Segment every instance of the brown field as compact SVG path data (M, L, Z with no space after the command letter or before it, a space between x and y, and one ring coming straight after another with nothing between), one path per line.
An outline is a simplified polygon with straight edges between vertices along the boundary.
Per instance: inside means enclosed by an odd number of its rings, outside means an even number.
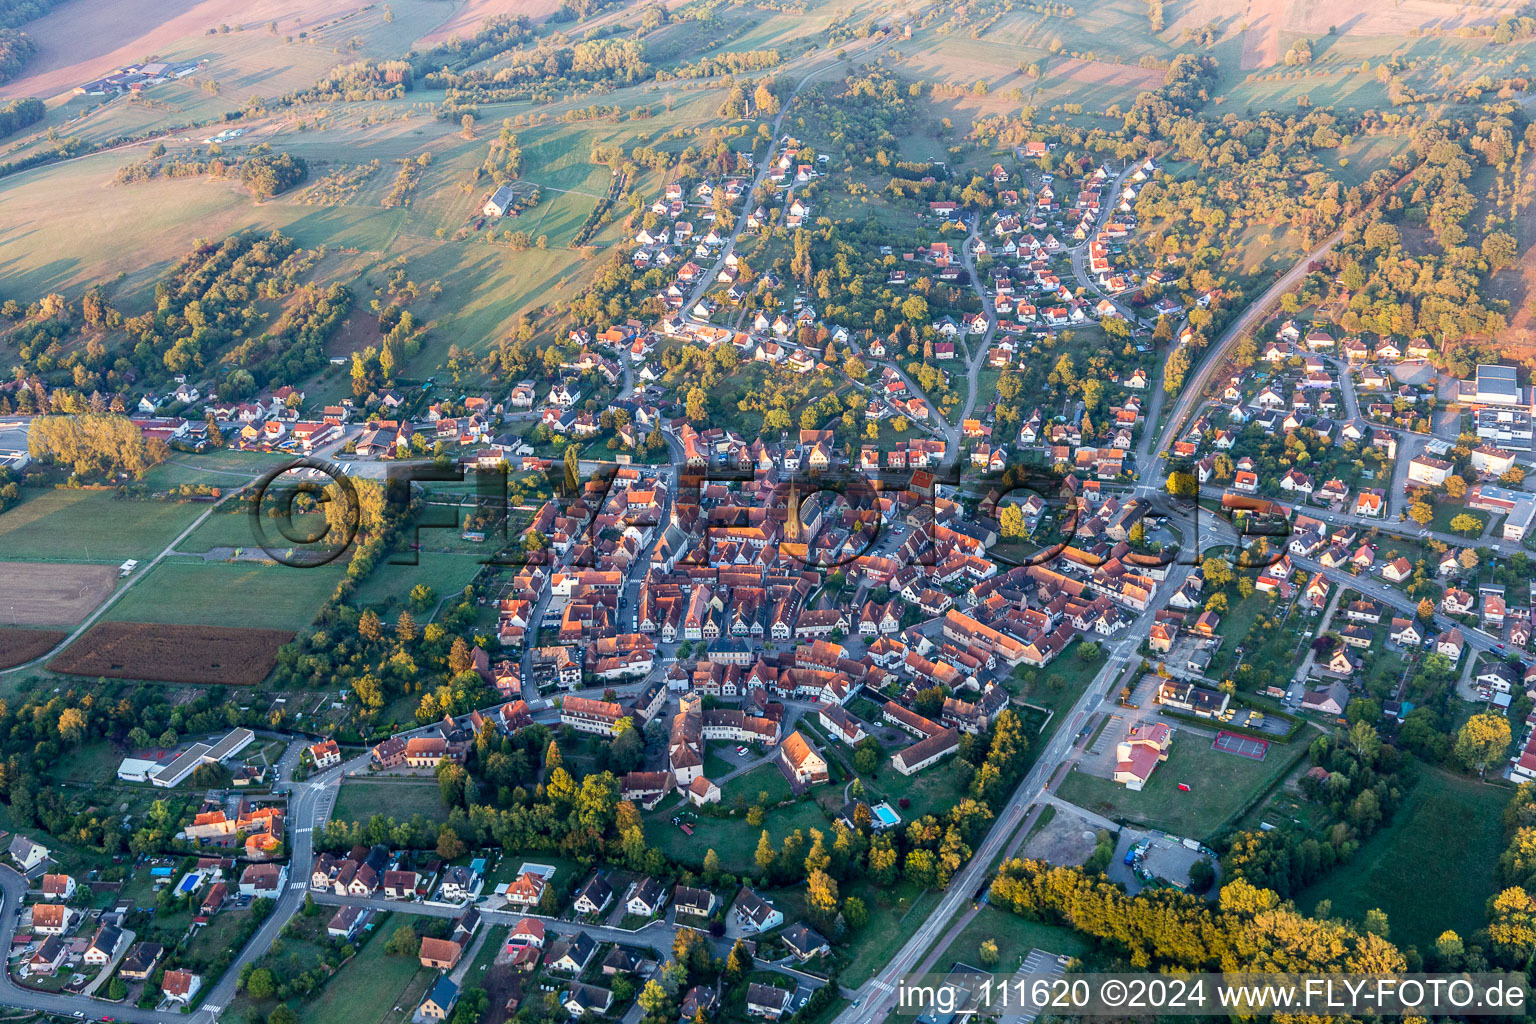
M174 625L103 621L48 663L49 670L75 675L198 684L255 685L263 681L275 663L277 650L294 636L291 631L213 626Z
M44 654L69 635L65 632L53 630L0 628L0 669L6 669L23 664Z
M531 20L538 22L556 10L560 0L466 0L463 4L440 25L417 41L417 47L427 47L447 40L456 35L466 39L473 34L484 19L499 15L527 15Z
M178 41L199 36L222 23L260 25L276 19L284 33L298 34L363 5L357 0L261 0L236 5L226 0L71 0L42 17L26 23L25 30L37 44L38 52L26 65L27 74L0 89L4 96L54 97L123 65L146 60Z
M1371 4L1342 8L1316 0L1248 0L1236 25L1242 33L1242 71L1279 65L1283 48L1281 33L1292 33L1315 38L1329 34L1360 37L1405 36L1410 30L1437 31L1450 35L1463 26L1495 24L1502 15L1515 12L1519 5L1493 0L1465 4L1444 0L1398 0L1391 4ZM1233 5L1215 0L1199 0L1187 7L1175 28L1214 21L1227 26L1232 22Z
M0 625L19 626L56 626L77 624L111 594L119 571L114 566L18 562L0 562L0 576L6 584L0 595Z

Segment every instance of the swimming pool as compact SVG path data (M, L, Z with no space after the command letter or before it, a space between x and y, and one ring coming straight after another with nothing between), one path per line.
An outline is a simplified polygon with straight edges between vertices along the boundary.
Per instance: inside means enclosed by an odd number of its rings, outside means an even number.
M880 828L890 828L900 823L901 819L895 810L886 802L881 802L870 809Z

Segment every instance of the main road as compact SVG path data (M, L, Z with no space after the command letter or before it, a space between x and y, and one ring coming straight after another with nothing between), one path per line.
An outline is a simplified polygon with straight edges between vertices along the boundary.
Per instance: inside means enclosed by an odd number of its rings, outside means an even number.
M970 899L992 871L992 863L1024 821L1032 805L1044 794L1047 784L1066 757L1090 713L1109 696L1128 663L1136 660L1141 637L1146 636L1156 616L1177 588L1165 585L1160 596L1142 612L1125 633L1103 645L1109 653L1105 663L1071 708L1007 803L1001 808L994 823L968 862L954 875L939 902L880 972L856 990L855 1002L836 1018L836 1024L863 1024L882 1020L895 1009L898 983L941 938L947 938L946 927L958 909Z
M1336 246L1342 237L1342 230L1334 233L1282 275L1225 330L1216 343L1209 348L1193 376L1186 381L1162 431L1155 452L1145 467L1137 467L1143 482L1159 480L1163 470L1165 455L1190 415L1202 400L1211 378L1217 368L1223 365L1228 351L1275 307L1283 295L1293 289L1306 274L1311 263L1322 258ZM1148 431L1155 429L1155 424L1149 420ZM1160 381L1153 386L1162 387Z

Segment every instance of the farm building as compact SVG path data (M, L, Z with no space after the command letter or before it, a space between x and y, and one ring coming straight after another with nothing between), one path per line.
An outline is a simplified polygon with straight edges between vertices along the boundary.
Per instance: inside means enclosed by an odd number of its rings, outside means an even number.
M484 206L482 212L489 217L502 217L511 209L515 195L514 190L509 184L498 187Z

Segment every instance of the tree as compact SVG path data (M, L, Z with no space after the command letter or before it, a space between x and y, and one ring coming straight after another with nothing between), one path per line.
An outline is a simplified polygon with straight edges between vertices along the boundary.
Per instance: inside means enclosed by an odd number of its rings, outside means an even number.
M58 727L61 738L69 744L78 744L84 737L86 730L86 719L84 713L78 708L70 707L65 709L61 712L58 722Z
M579 465L580 453L579 444L571 443L565 448L563 456L564 486L567 494L576 494L580 486L580 469Z
M411 924L407 923L398 927L391 935L385 947L385 952L390 955L401 955L414 956L418 954L420 942Z
M755 856L755 862L760 872L766 876L771 869L776 858L776 852L770 839L768 831L764 829L761 833Z
M1488 261L1490 271L1494 272L1513 265L1518 254L1518 248L1515 238L1506 232L1494 231L1485 236L1481 245L1482 256Z
M807 879L807 905L812 918L823 926L829 925L835 917L838 909L839 896L837 882L823 870L818 869L811 872Z
M1427 525L1433 519L1434 513L1433 507L1425 502L1420 501L1409 504L1408 515L1414 522L1421 526Z
M979 948L979 955L982 965L989 967L996 966L1000 958L998 945L995 939L988 938L982 941Z
M668 999L668 993L657 980L653 979L648 981L638 997L638 1003L648 1017L656 1017L661 1015L666 1008Z
M245 990L248 996L255 1000L263 1000L272 998L276 991L276 984L274 976L270 969L263 967L258 967L250 972L246 979ZM417 951L413 935L411 953L415 955ZM408 925L405 930L410 930Z
M267 1024L299 1024L299 1018L297 1012L285 1003L280 1003L272 1009L267 1018Z
M861 897L851 896L844 901L842 913L846 922L851 929L857 930L862 928L867 923L868 917L867 907Z
M1450 520L1450 527L1452 531L1468 536L1476 535L1482 531L1482 524L1480 520L1466 513L1460 513Z
M437 855L447 861L452 861L463 855L466 848L462 839L448 826L444 825L439 833L436 846Z
M1511 730L1507 719L1501 714L1487 712L1471 716L1458 733L1453 754L1466 769L1484 774L1490 764L1501 760L1511 741Z
M706 422L708 415L708 395L702 387L694 386L688 391L685 401L685 413L688 419L698 425Z
M1025 516L1019 505L1010 504L1002 507L999 511L1000 528L1003 537L1013 539L1026 537L1028 533Z
M372 641L376 641L382 638L382 626L376 613L371 609L366 609L359 618L357 627L360 635L365 639Z
M1416 610L1418 618L1427 623L1433 621L1435 610L1435 606L1432 600L1426 597L1421 599L1418 603Z
M474 115L466 112L461 119L461 135L464 139L471 140L475 138L475 133L474 129L475 119Z
M1176 471L1169 474L1166 483L1167 492L1176 497L1196 498L1199 493L1199 483L1195 475L1186 471Z

